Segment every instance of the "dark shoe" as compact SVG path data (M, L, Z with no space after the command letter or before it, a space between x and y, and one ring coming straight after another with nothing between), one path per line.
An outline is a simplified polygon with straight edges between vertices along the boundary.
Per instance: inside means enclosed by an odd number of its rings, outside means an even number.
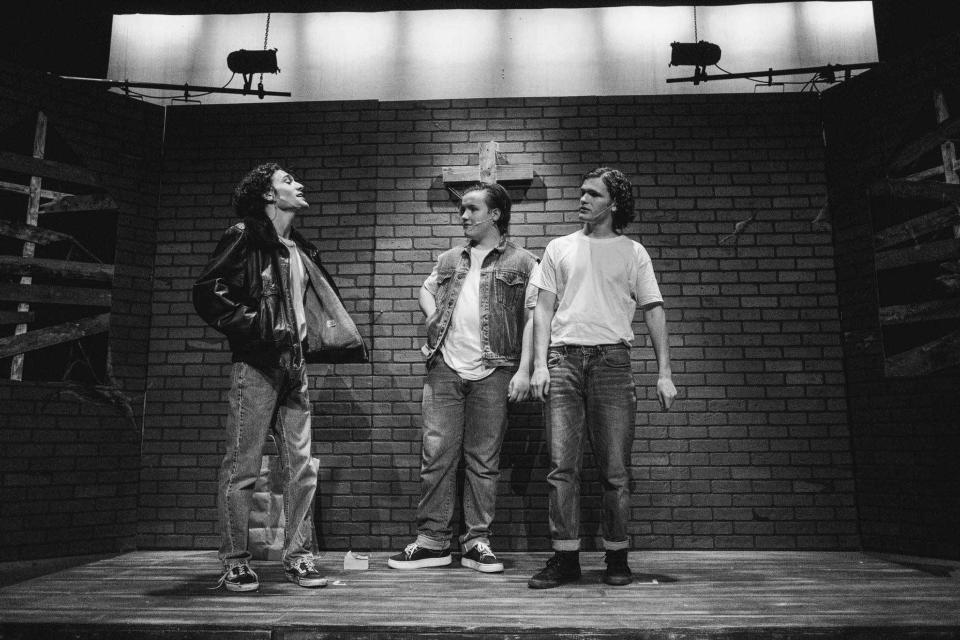
M404 551L389 558L387 566L398 569L416 569L420 568L444 566L451 564L452 560L449 548L441 550L433 550L422 547L415 542L406 546Z
M631 571L628 565L628 550L626 549L612 551L610 550L606 551L605 560L607 567L602 573L601 577L603 582L609 585L616 586L623 586L632 583L632 576Z
M578 551L556 551L553 557L547 561L546 567L528 580L528 587L536 589L545 589L557 587L565 583L578 580L581 576Z
M477 544L461 556L461 565L485 573L496 573L504 571L504 565L496 557L488 545L482 542Z
M284 572L287 580L303 587L314 588L318 588L327 586L327 580L316 569L311 559L297 559L292 566L285 568Z
M257 574L246 564L241 564L227 569L221 577L217 586L225 586L227 590L237 592L244 592L257 590L259 587L259 582Z

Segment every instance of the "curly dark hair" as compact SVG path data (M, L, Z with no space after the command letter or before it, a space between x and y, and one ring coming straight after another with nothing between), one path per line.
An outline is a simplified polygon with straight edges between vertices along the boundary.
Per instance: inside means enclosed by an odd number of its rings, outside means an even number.
M480 191L484 193L484 199L488 209L498 209L500 212L500 216L496 221L496 225L501 235L506 235L509 227L512 202L508 193L504 187L496 183L489 184L477 183L466 189L461 196L474 191Z
M611 197L616 205L616 209L612 212L612 229L619 234L635 217L634 205L635 207L631 181L620 171L609 167L600 167L584 174L581 184L588 179L595 178L600 178L607 187Z
M259 165L250 171L240 182L235 189L232 200L236 212L240 217L257 216L265 215L265 203L264 196L272 187L272 178L275 172L282 169L279 164L272 162Z

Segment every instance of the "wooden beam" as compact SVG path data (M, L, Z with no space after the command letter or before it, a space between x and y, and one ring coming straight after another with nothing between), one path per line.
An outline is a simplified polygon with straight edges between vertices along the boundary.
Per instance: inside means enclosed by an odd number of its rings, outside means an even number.
M76 243L73 237L67 234L45 229L24 225L10 223L0 220L0 236L18 239L27 242L44 245L62 241Z
M114 266L100 263L33 258L22 258L0 255L0 275L50 275L64 278L85 280L108 283L112 283L114 272Z
M27 186L4 181L0 181L0 191L6 191L25 195L29 195L31 189ZM47 200L60 198L71 195L67 193L42 189L40 192L40 197Z
M955 205L949 205L909 220L883 229L875 234L874 239L875 248L879 249L889 247L909 240L913 240L925 234L955 225L960 223L960 208Z
M26 156L7 151L0 151L0 169L31 176L94 187L101 187L99 179L94 173L82 167L75 166L60 162Z
M66 196L44 204L40 208L40 214L67 212L82 213L80 212L113 211L118 209L117 205L111 196L105 193Z
M916 140L904 146L889 163L887 173L892 174L900 172L928 152L933 150L946 141L960 134L960 118L954 118L946 119L934 130L922 136Z
M869 191L871 195L886 195L905 198L923 198L945 202L960 203L960 185L932 182L913 182L901 179L887 179L875 182L870 186Z
M6 311L0 311L0 325L5 325L25 323L29 323L35 321L35 314L32 312Z
M97 316L86 318L80 320L34 330L18 335L0 338L0 359L71 341L108 331L110 314L105 313Z
M909 304L885 306L880 309L880 320L882 324L887 325L903 324L946 319L960 319L960 298L952 298L948 299Z
M482 176L479 167L464 167L450 168L446 167L442 169L443 182L449 184L482 182ZM528 165L499 165L496 170L498 183L517 181L523 181L532 180L534 176L533 168Z
M905 352L888 357L885 362L885 374L889 377L919 376L954 366L960 365L960 331L955 331L928 343Z
M903 179L910 181L918 181L939 176L944 175L945 171L944 166L937 166L924 170L905 176Z
M879 251L875 253L876 267L878 271L885 270L916 264L952 259L960 254L960 240L952 239L938 241Z
M0 283L0 300L12 302L105 307L110 307L112 298L110 289L101 289L59 286L55 285L29 285Z

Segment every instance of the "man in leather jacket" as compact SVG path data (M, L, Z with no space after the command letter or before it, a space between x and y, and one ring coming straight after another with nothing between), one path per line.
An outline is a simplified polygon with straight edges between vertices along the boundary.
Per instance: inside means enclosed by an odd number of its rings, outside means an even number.
M485 573L502 572L504 567L489 548L490 525L494 516L500 450L507 426L507 402L523 400L528 393L532 328L532 303L526 302L528 281L537 261L534 255L506 239L512 203L506 190L498 184L475 185L463 193L460 206L461 220L468 243L444 252L420 291L419 304L426 317L428 340L422 350L427 359L428 372L423 391L423 434L421 472L421 495L417 512L418 539L387 560L390 568L413 569L451 564L450 541L457 467L462 454L465 467L463 510L466 529L460 537L461 565Z
M367 349L353 321L344 309L337 289L319 260L319 251L292 227L295 216L308 207L301 183L275 163L256 166L237 186L233 199L237 214L244 220L227 229L193 288L193 303L201 318L228 338L233 360L226 432L226 452L219 471L218 516L221 538L219 557L225 569L220 581L230 591L251 591L259 588L259 579L249 565L248 521L255 482L260 473L264 443L269 432L274 434L284 473L285 540L281 558L287 579L303 587L323 587L327 581L316 569L312 552L312 506L317 486L317 469L311 463L311 408L306 367L307 362L365 362Z

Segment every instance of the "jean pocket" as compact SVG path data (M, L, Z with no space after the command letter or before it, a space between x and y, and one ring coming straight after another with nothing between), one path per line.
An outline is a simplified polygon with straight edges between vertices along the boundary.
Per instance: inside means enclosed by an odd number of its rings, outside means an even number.
M602 360L607 366L618 368L629 368L631 364L630 351L625 348L615 348L607 350L603 353Z
M499 270L495 272L495 290L497 302L504 307L510 309L514 309L522 303L526 289L527 281L523 273L516 271Z
M563 352L555 350L551 350L548 352L547 363L547 368L550 369L554 368L561 364L564 360L565 356Z

